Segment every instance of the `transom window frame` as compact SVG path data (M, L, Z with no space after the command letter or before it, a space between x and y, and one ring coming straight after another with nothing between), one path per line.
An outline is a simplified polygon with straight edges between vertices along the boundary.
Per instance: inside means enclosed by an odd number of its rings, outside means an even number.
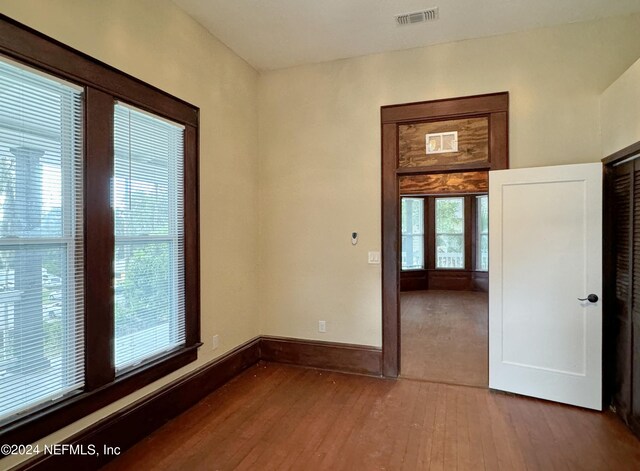
M83 392L51 404L3 425L0 440L4 443L31 443L157 380L197 359L197 350L202 344L200 340L200 260L199 221L199 108L42 34L5 16L0 14L0 54L27 66L82 87L84 91L84 247L85 260L84 281L85 309L85 388ZM184 126L184 254L185 276L185 345L116 376L113 358L114 319L113 262L115 239L111 195L113 172L113 127L115 105L119 100L159 117L164 118Z

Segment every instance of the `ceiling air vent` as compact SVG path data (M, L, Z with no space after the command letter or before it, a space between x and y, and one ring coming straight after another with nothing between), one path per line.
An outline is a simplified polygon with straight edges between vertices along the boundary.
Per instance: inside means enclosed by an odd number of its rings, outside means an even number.
M396 20L397 24L402 26L407 25L429 21L437 20L439 16L438 7L434 7L422 11L409 13L396 16Z

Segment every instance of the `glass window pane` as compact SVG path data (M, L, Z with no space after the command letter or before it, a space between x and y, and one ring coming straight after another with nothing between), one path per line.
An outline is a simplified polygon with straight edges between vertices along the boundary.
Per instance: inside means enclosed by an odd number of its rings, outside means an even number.
M484 195L477 197L477 212L478 218L477 222L478 232L477 244L478 244L476 251L477 255L476 265L478 271L488 271L488 197Z
M420 269L424 269L424 236L418 235L413 236L402 236L402 270Z
M116 250L114 263L115 311L115 365L117 372L145 361L154 356L177 347L185 342L183 194L183 127L118 103L115 107L114 132L115 162L113 204L115 216Z
M424 269L424 198L402 198L401 203L401 216L402 236L401 265L403 270Z
M464 254L464 198L435 198L435 205L436 235L436 268L449 268L460 269L465 267Z
M436 235L436 268L451 268L460 269L464 268L464 235L452 235Z
M464 234L464 198L436 198L435 203L436 233L439 234Z
M171 268L171 242L137 242L133 243L117 243L115 265L118 269L115 288L116 331L115 336L115 365L129 364L136 359L145 358L158 352L179 345L181 340L174 334L182 320L175 315L175 304Z
M83 234L82 163L83 98L81 89L12 62L0 58L0 421L10 420L16 414L82 389L84 382Z

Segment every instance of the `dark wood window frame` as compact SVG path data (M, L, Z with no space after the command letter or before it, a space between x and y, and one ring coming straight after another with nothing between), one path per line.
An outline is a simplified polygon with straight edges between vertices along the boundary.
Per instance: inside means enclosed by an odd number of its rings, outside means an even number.
M188 103L0 14L0 54L34 68L76 84L85 89L84 114L85 294L85 390L3 424L0 434L0 443L29 444L161 378L196 359L200 340L199 171L199 108ZM153 359L116 377L113 361L113 288L114 224L111 206L111 178L113 174L113 127L114 105L118 99L151 113L184 125L184 186L185 322L186 342L179 348Z
M509 97L508 92L386 106L381 107L382 187L381 201L382 211L382 331L383 375L389 377L397 377L400 371L400 319L399 312L400 252L400 210L399 177L403 175L435 173L447 173L471 170L496 170L508 168L508 119ZM400 168L398 164L398 128L399 124L482 116L487 116L489 120L489 162L423 167Z

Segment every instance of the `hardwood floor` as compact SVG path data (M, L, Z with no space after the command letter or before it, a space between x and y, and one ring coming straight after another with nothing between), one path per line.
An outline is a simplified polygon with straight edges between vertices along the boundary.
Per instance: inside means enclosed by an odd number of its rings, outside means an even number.
M401 292L401 376L406 378L421 379L445 383L488 387L488 300L487 293L477 292L428 290L428 291Z
M260 362L106 466L111 471L142 470L350 470L525 470L640 470L640 443L615 416L543 401L495 393L482 389L402 379L396 381Z

